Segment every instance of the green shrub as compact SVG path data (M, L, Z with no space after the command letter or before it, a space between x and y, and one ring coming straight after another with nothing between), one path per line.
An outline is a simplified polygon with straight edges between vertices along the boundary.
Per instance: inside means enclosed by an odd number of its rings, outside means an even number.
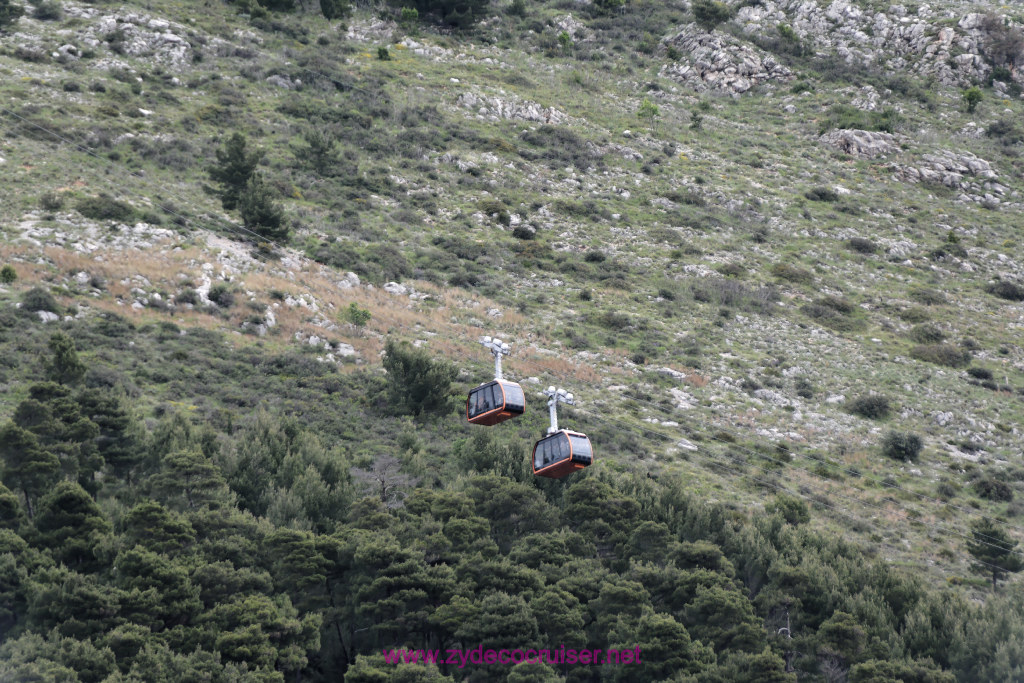
M718 25L732 18L733 14L732 8L724 3L713 0L694 0L692 10L696 21L701 27L710 32Z
M615 311L608 311L601 314L598 318L598 322L604 327L614 330L624 330L632 324L632 320L627 314Z
M971 357L969 352L944 343L920 344L913 347L910 351L910 356L921 361L949 367L964 367L970 363Z
M868 394L848 400L845 405L845 409L851 413L869 419L885 419L890 415L891 409L890 400L885 396L878 394Z
M119 201L105 194L101 194L95 197L87 197L80 200L76 203L75 208L82 216L95 220L106 220L127 223L133 221L137 215L135 209L127 203Z
M198 305L200 302L199 296L195 289L189 287L182 290L175 298L176 302L182 304Z
M876 243L868 239L859 237L855 237L847 240L847 246L852 250L862 254L873 254L878 251L878 247Z
M21 300L22 304L22 309L31 312L44 311L56 313L60 311L60 308L54 297L46 290L39 287L33 287L22 294Z
M383 46L379 46L377 50L377 56L378 60L385 61L389 61L391 58L388 48Z
M618 10L625 5L626 0L594 0L593 5L603 13L609 14Z
M0 31L4 30L16 23L23 14L24 10L21 5L10 2L10 0L0 0Z
M984 97L981 89L975 86L973 86L962 90L962 96L968 113L973 113Z
M986 291L993 295L1006 300L1018 302L1024 300L1024 287L1011 282L1001 280L987 286Z
M834 191L828 188L822 187L817 187L805 192L805 197L812 201L828 202L833 203L839 201L839 195Z
M918 435L908 432L889 431L884 437L882 443L882 451L885 456L897 460L911 462L916 461L923 447L922 440Z
M707 200L698 192L689 189L685 190L672 190L664 193L664 197L669 200L678 204L682 204L692 206L703 207L707 205Z
M793 497L785 494L778 494L773 502L766 505L765 512L770 515L773 514L778 514L789 524L796 526L800 524L807 523L810 519L810 514L809 509L806 503L798 498Z
M1024 131L1017 127L1016 123L1011 119L1007 118L997 120L988 125L985 131L986 136L997 139L1004 144L1011 145L1024 141Z
M63 10L61 4L52 0L40 0L36 6L33 15L35 18L43 21L49 21L60 20L63 16Z
M741 277L745 275L746 270L742 265L732 262L719 265L716 269L722 275L729 277Z
M939 305L947 302L945 295L941 292L932 288L924 287L915 287L909 291L909 297L918 303L925 305Z
M933 344L941 342L946 338L945 334L935 326L930 324L921 324L915 326L910 330L908 335L911 340L920 344Z
M937 494L943 499L947 500L955 497L959 491L960 487L959 484L949 480L942 480L937 486Z
M345 314L347 322L359 327L363 327L368 323L372 316L368 310L360 308L355 302L351 302Z
M532 226L524 224L520 224L515 227L512 232L513 237L523 240L530 240L535 239L537 230Z
M419 415L425 413L442 411L447 407L450 384L457 374L455 367L443 360L434 361L425 350L413 347L406 342L398 343L389 339L386 344L383 365L387 373L387 391L390 404L393 410L399 413Z
M967 367L967 373L972 377L979 380L991 381L994 377L992 371L986 368L978 367Z
M39 197L39 205L42 210L49 212L59 211L63 206L63 197L59 194L50 190Z
M819 130L822 134L834 129L857 129L893 133L902 119L896 109L886 108L881 111L863 111L849 105L840 105L832 106L823 119Z
M511 221L511 217L507 205L503 202L499 200L489 199L479 201L478 206L483 214L493 218L502 225L509 226Z
M796 394L802 398L809 399L814 398L814 388L811 382L805 378L801 377L796 379L794 385Z
M320 0L320 4L321 12L325 18L329 20L342 19L348 16L351 12L351 5L345 0Z
M7 284L13 284L17 279L17 273L13 266L6 263L0 271L0 283Z
M978 495L985 499L1000 502L1008 502L1012 501L1014 496L1013 489L1002 479L993 475L989 475L983 477L975 482L973 486Z
M850 332L861 328L864 324L863 320L852 316L856 308L848 299L832 296L826 296L818 299L802 307L801 311L806 315L825 327L841 332Z
M413 27L419 20L419 13L416 8L408 7L402 7L400 12L399 23L407 29Z
M814 274L808 270L786 263L776 263L771 270L771 274L777 278L790 282L800 284L809 284L813 282L815 278Z
M219 282L211 286L208 295L209 300L221 308L229 308L234 305L235 301L234 294L230 286L227 283Z
M901 320L914 324L926 322L932 319L931 313L926 309L919 307L911 307L900 311L898 315Z
M771 287L752 288L739 281L722 277L707 277L705 278L694 278L689 281L690 290L694 300L705 303L712 303L726 307L737 307L764 314L770 313L773 308L773 304L778 298L778 291Z
M527 130L520 134L520 140L530 146L538 149L520 148L519 155L528 160L545 161L552 169L561 169L567 166L574 166L579 170L585 172L589 167L603 168L603 156L595 146L591 145L572 130L563 126L543 125L533 130Z

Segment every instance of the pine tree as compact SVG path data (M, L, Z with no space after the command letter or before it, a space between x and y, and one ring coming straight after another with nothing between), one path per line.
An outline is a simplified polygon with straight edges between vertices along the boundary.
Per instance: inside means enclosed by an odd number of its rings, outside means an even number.
M0 481L0 529L10 529L16 531L23 522L24 514L21 508L16 494L11 491Z
M307 146L302 152L302 156L318 175L325 176L330 175L337 162L336 147L336 139L332 133L318 128L312 128L303 135Z
M434 361L425 350L414 348L406 342L399 344L389 340L386 344L383 365L387 373L389 399L397 412L419 415L426 412L439 412L447 406L448 394L451 382L458 373L451 364L441 361Z
M277 242L285 242L289 236L289 229L284 224L284 212L282 207L273 200L267 187L260 174L256 173L249 178L247 183L238 198L238 206L245 228L270 241Z
M99 455L119 479L125 479L131 486L133 472L146 454L139 443L131 415L124 400L110 390L95 388L85 390L76 398L83 414L97 426L99 431L95 444Z
M52 550L55 557L69 567L92 569L97 564L94 552L98 539L112 531L111 525L103 516L97 504L79 484L63 480L40 501L36 523L41 542Z
M1018 543L1012 540L1006 532L995 525L993 521L987 518L981 518L972 525L972 539L968 540L968 550L976 562L972 567L973 571L985 575L991 575L993 590L997 589L997 581L1024 569L1024 559L1017 549Z
M21 491L24 496L29 517L33 517L33 501L57 481L60 467L57 457L52 453L43 449L35 435L11 422L0 431L0 461L3 465L2 478L5 483Z
M53 354L52 358L46 363L46 374L48 379L61 384L72 385L80 383L86 374L86 367L78 358L73 339L61 332L56 332L49 341L49 347Z
M256 167L262 158L262 152L257 151L249 153L247 149L247 141L243 134L236 132L224 144L222 148L216 151L217 164L208 168L210 178L221 185L221 197L223 207L228 210L233 210L238 206L239 198L253 174Z

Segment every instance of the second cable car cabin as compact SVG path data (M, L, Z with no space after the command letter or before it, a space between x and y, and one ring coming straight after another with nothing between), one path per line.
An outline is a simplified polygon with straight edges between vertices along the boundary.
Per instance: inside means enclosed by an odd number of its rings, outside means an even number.
M567 429L559 429L557 419L557 403L562 402L572 405L576 404L572 394L552 386L543 392L548 398L549 414L551 423L546 435L535 444L532 457L533 473L537 476L560 478L591 465L593 461L593 451L590 440L585 434Z
M535 475L553 478L562 478L593 463L593 452L590 440L585 434L569 430L563 429L546 436L535 444L533 454L533 471Z

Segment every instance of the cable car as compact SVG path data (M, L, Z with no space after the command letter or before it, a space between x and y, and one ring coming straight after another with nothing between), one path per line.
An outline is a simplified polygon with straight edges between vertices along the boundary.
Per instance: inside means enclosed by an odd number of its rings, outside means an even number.
M565 429L562 429L543 438L535 444L533 452L533 471L535 475L553 478L561 478L593 463L593 452L590 440L585 434Z
M491 426L523 414L525 410L525 395L521 386L513 382L501 380L494 380L477 387L470 391L467 401L467 417L469 422L476 424Z
M467 399L466 415L470 423L491 426L523 414L525 410L525 395L521 386L514 382L504 380L502 376L501 358L510 353L510 346L502 340L485 336L480 339L481 343L491 351L495 359L495 377L492 381L482 384L471 390Z
M585 434L567 429L559 429L557 419L557 405L560 401L575 406L573 394L552 386L542 392L549 397L548 403L550 419L550 425L545 436L535 444L532 457L533 473L538 476L560 478L591 465L593 461L593 450L590 440Z

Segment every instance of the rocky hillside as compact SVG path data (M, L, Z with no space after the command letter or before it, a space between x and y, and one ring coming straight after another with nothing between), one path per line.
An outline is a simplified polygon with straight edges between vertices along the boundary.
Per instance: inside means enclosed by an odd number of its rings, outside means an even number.
M783 492L816 508L814 523L939 580L973 584L965 543L972 521L996 517L1015 537L1024 533L1021 446L1024 382L1021 179L1023 15L1012 7L946 1L921 5L765 0L702 7L635 0L613 10L585 2L492 3L472 26L456 30L394 10L359 6L343 21L327 21L309 6L285 12L214 2L200 6L160 0L122 4L41 1L5 29L0 47L0 157L5 179L0 257L17 275L2 291L5 306L24 305L23 293L38 284L57 297L60 310L39 309L32 324L56 327L111 312L133 321L219 331L232 346L299 350L346 373L376 367L386 339L407 339L460 366L465 388L487 375L489 364L475 339L491 333L514 342L508 373L536 390L555 383L577 393L576 427L606 436L595 444L608 470L686 477L696 494L746 511L762 509L767 495ZM258 152L265 193L284 210L287 237L267 241L224 206L208 171L235 131ZM18 368L8 367L1 406L8 415L27 392ZM181 388L142 397L137 409L198 400ZM372 316L363 328L349 316L352 305Z

